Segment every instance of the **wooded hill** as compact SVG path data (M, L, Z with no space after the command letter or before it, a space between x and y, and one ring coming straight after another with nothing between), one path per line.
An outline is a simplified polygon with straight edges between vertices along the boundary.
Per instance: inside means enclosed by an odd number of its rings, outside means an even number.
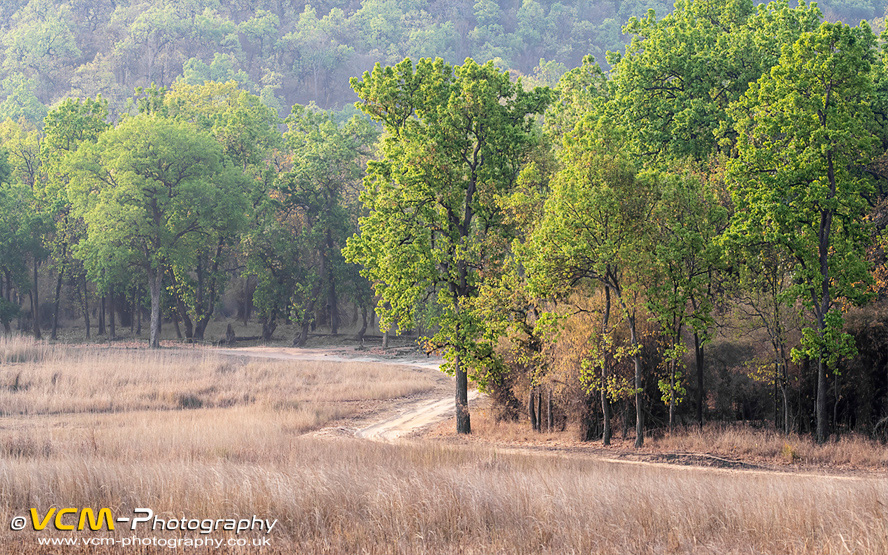
M552 86L567 68L578 66L585 55L591 54L604 65L607 50L622 51L626 40L620 29L631 16L643 17L650 8L661 18L672 9L671 2L660 0L522 0L509 2L490 0L384 0L307 2L282 0L10 0L0 3L0 120L25 118L38 124L53 104L67 97L104 97L113 116L120 113L135 87L170 86L179 78L190 84L234 79L284 116L293 104L314 102L327 109L349 108L355 100L347 79L372 68L374 63L394 64L404 58L441 57L449 63L461 63L464 59L497 60L497 66L530 77L540 84ZM862 19L882 18L886 7L883 0L831 0L819 4L827 19L856 24Z
M638 446L648 432L707 419L768 421L781 430L811 432L822 442L834 431L854 430L888 438L888 370L885 251L886 153L888 149L888 53L870 26L826 23L817 6L700 0L677 3L670 15L629 19L627 48L607 56L608 73L589 55L549 87L517 77L494 61L451 64L439 57L379 64L348 82L362 114L349 117L297 103L281 121L274 98L234 81L175 79L170 87L137 88L115 115L106 95L64 99L36 123L8 118L0 126L0 324L56 337L64 311L84 320L87 338L147 319L149 345L159 347L162 322L171 322L188 341L205 341L207 325L223 314L222 294L238 287L242 318L259 320L262 340L272 340L282 322L296 326L292 343L302 346L317 325L336 336L350 312L365 335L376 311L384 328L422 330L422 348L446 355L445 370L457 376L458 431L471 431L465 388L470 378L491 394L505 419L528 414L535 429L547 424L579 423L584 437L610 439L615 424L635 428ZM170 61L162 47L137 60L159 72Z

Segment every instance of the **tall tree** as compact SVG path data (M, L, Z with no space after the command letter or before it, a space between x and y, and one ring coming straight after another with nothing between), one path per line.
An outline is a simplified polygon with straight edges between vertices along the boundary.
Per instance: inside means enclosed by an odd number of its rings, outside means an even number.
M207 82L201 85L189 85L180 81L168 92L163 93L164 110L168 117L194 123L214 137L222 148L222 166L239 173L245 178L237 182L238 188L227 191L234 201L229 204L233 211L220 216L212 225L204 230L204 241L196 255L195 264L173 267L174 287L178 313L183 322L187 339L202 340L226 283L225 265L240 237L246 215L241 208L246 199L256 199L267 193L265 186L275 173L269 162L270 152L281 144L281 136L277 129L280 120L274 110L264 105L259 97L240 89L235 81L225 83Z
M467 301L475 297L488 269L505 251L501 238L502 213L497 200L513 188L525 154L535 141L532 115L542 113L550 98L547 90L538 89L528 92L489 62L482 67L469 58L462 66L453 67L440 60L422 59L414 66L408 58L393 67L378 66L351 82L360 99L358 107L384 126L386 133L380 145L381 160L369 164L362 199L370 214L361 220L361 233L349 240L345 258L362 264L380 299L378 311L383 314L383 327L396 321L402 330L412 326L418 302L433 297L440 313L438 331L428 340L431 348L444 350L448 360L444 370L456 374L456 420L458 433L471 433L467 392L468 376L490 352L490 345L481 340L481 325L476 313L469 309Z
M622 123L633 131L627 137L627 143L637 153L669 165L672 159L690 157L705 161L717 148L715 131L727 120L727 107L745 92L749 86L778 61L782 46L792 44L801 32L814 30L821 19L819 10L802 2L797 8L789 8L788 2L782 0L755 7L752 0L677 0L673 12L658 20L652 9L642 18L632 17L623 30L633 37L623 56L617 53L609 54L608 60L613 67L611 84L614 101L611 105L621 116Z
M816 437L819 443L827 439L826 391L827 373L836 370L837 358L854 353L852 337L843 332L842 300L859 301L869 277L863 254L868 236L863 219L868 210L866 196L872 192L872 182L862 167L872 160L878 142L869 101L872 89L871 66L875 61L875 37L865 22L855 29L843 24L823 23L817 31L803 34L792 47L785 49L777 66L753 85L735 109L738 158L729 164L736 210L732 227L735 234L752 242L766 241L779 246L795 261L795 295L813 312L815 323L804 330L800 348L793 350L793 356L817 361Z
M590 281L605 289L608 308L604 311L609 316L610 298L614 299L629 330L631 343L626 351L633 361L635 373L636 446L641 447L644 441L643 366L638 320L643 306L643 291L651 264L651 215L656 205L657 191L655 181L648 176L640 176L626 153L620 149L620 133L614 131L612 121L589 114L566 140L562 157L565 168L554 178L542 221L532 237L532 258L527 262L529 279L534 288L542 294L567 294L580 281Z
M687 350L682 339L683 329L692 329L697 366L698 388L702 394L703 385L702 350L709 337L708 331L712 324L711 312L714 304L713 281L718 269L720 257L718 238L728 222L728 213L701 175L687 172L661 173L658 177L659 200L653 214L652 274L647 291L648 307L660 326L667 343L663 359L667 366L667 377L659 383L664 399L669 407L669 430L673 429L676 406L684 389L679 367ZM697 399L698 408L702 409L702 399Z
M65 158L75 152L83 142L96 142L100 134L108 128L107 102L100 99L67 99L51 110L44 121L45 138L41 146L41 154L47 177L46 185L42 192L42 200L47 205L48 213L55 223L55 233L47 239L57 271L51 337L56 340L57 334L62 285L64 277L86 280L82 266L72 255L72 248L79 240L83 230L82 221L72 216L68 190L69 177Z
M115 268L137 267L146 273L151 299L150 347L159 347L163 274L172 266L187 267L193 263L207 233L232 212L240 197L232 191L238 175L222 164L222 150L218 142L190 122L173 121L156 114L142 114L124 120L119 126L102 134L96 144L83 145L72 159L71 196L75 214L86 222L86 236L75 251L95 278L110 264Z
M303 215L304 237L318 264L316 283L308 286L314 293L305 297L309 304L300 308L303 313L302 332L295 342L300 345L307 337L309 322L307 316L314 311L314 302L321 301L333 335L337 334L340 326L340 298L347 273L341 251L348 236L354 233L348 213L348 199L354 197L364 174L364 163L369 154L369 145L375 141L377 133L369 121L357 115L343 125L336 123L330 113L296 105L287 119L288 129L284 136L293 167L279 176L278 187L286 204L298 210ZM362 279L352 274L353 278Z

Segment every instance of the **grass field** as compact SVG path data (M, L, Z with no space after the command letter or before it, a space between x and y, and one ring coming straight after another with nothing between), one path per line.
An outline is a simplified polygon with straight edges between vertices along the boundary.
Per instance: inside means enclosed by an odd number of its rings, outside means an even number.
M0 342L0 553L178 553L165 547L38 547L38 538L126 538L134 534L119 527L113 532L10 531L11 518L55 507L110 507L116 516L130 516L136 507L148 507L163 518L242 518L254 515L279 521L266 548L193 549L184 552L231 553L569 553L888 554L888 480L719 472L693 468L614 464L581 455L507 453L482 444L458 444L430 441L390 445L342 437L319 437L305 433L385 404L385 399L423 393L434 386L432 377L406 367L355 363L326 363L220 358L204 351L184 352L52 347L23 340ZM138 536L168 539L198 537L197 532L143 532ZM235 539L233 532L213 532L212 538Z

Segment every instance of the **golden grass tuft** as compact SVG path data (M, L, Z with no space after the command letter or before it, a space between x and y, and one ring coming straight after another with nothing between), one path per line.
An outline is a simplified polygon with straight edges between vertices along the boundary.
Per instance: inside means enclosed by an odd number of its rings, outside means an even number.
M55 351L55 347L48 343L43 341L37 341L32 336L14 335L0 335L0 364L9 364L25 362L40 362L50 357Z

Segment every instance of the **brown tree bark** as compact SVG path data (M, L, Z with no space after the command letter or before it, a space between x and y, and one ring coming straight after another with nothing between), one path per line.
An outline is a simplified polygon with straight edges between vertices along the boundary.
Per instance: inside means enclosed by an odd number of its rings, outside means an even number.
M39 309L38 265L36 257L33 264L33 290L31 296L31 303L33 322L33 331L35 339L42 339L42 335L40 326Z
M456 394L455 398L456 418L456 430L458 434L467 434L471 433L471 428L467 394L467 385L468 383L467 374L461 363L460 356L457 354L454 358L455 373L456 379Z
M160 348L161 322L161 290L163 271L161 270L149 269L148 273L149 283L149 291L151 299L150 332L149 344L150 348Z

